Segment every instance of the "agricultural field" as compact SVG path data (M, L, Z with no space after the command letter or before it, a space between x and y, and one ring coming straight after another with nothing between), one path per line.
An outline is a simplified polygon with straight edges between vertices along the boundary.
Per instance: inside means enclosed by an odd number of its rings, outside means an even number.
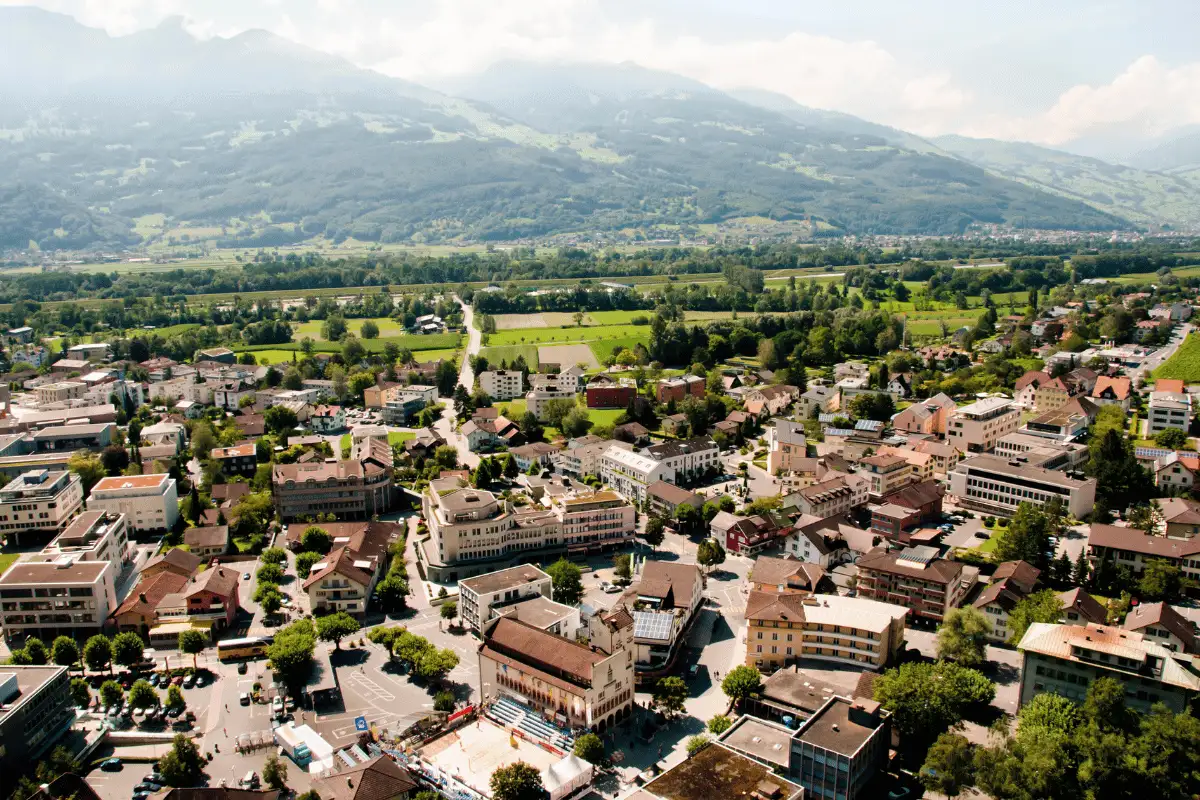
M165 338L182 334L202 327L200 324L192 323L185 323L150 330L132 331L128 333L142 333L148 335L155 334Z
M1181 379L1188 383L1200 382L1200 334L1192 333L1175 354L1166 362L1154 371L1153 375L1154 379Z
M461 334L447 332L447 334L413 335L382 337L370 340L359 339L366 351L371 353L382 352L389 343L394 343L399 347L412 351L419 360L428 360L424 354L430 352L456 351L461 345ZM289 343L243 346L231 348L236 352L255 352L275 350L289 351L302 349L300 342L294 341ZM313 352L341 352L342 346L339 342L314 341Z
M928 319L908 319L906 325L908 334L915 337L941 337L941 322L946 324L947 336L960 327L967 325L973 325L977 320L972 317L943 317Z
M566 345L539 346L539 363L548 364L559 364L561 368L566 368L576 364L582 364L586 370L598 370L600 365L594 355L593 351L588 344L570 344Z
M298 324L295 329L294 338L298 340L307 336L319 341L325 341L322 332L324 320L311 320L306 322ZM404 327L393 319L385 317L371 319L379 327L379 337L400 337L406 334ZM347 331L361 338L361 326L367 319L346 319Z
M489 365L495 366L504 363L511 364L518 356L522 356L527 364L536 371L539 356L538 352L539 348L535 345L509 345L497 347L483 347L479 354L488 360Z
M297 350L285 350L273 348L254 351L253 352L257 365L270 365L291 364L294 358L298 363L304 356Z
M489 336L488 342L489 346L526 344L572 343L629 337L646 338L649 333L648 327L626 324L583 327L557 328L529 328L500 331Z

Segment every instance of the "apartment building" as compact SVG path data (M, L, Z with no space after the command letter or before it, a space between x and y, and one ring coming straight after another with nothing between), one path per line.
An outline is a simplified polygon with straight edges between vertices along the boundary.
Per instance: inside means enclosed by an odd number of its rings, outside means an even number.
M640 504L646 502L648 486L660 481L675 482L675 473L666 463L650 456L617 446L610 446L600 458L600 478L609 486L624 496Z
M915 403L902 411L893 419L892 425L895 430L910 433L930 435L940 435L945 434L949 417L957 408L953 400L942 392L924 401Z
M857 667L882 668L892 661L904 643L904 621L909 612L908 608L865 598L753 590L748 594L745 615L748 624L746 664L770 673L801 658L829 661Z
M913 617L940 624L948 611L959 606L974 583L965 572L962 563L941 559L938 550L932 547L920 546L897 551L874 550L857 561L859 571L858 596L898 605L910 609Z
M517 619L505 616L490 621L483 629L483 641L478 650L480 681L485 702L497 698L509 697L551 719L558 719L571 728L589 728L603 733L631 715L634 696L634 669L632 647L632 623L622 625L613 636L615 647L608 651L596 646L586 646L560 637Z
M585 372L577 364L557 373L548 373L530 374L529 379L529 389L536 389L549 386L554 387L561 391L576 394L583 392L585 384Z
M87 384L80 381L63 381L44 385L36 388L35 395L39 405L45 405L82 399L87 390Z
M956 409L950 416L947 426L947 443L966 453L982 453L991 452L1000 438L1018 429L1020 422L1020 413L1011 399L993 396Z
M213 449L210 454L210 458L220 464L221 472L228 476L236 476L253 477L257 470L257 448L255 443L250 442L229 447L222 447Z
M290 521L302 516L313 517L319 514L333 513L340 519L366 519L391 509L393 486L390 470L371 460L345 460L273 465L272 486L277 512L283 520Z
M70 729L76 718L68 667L56 666L5 665L0 673L0 743L0 769L16 784L15 776L25 773L64 734ZM71 792L74 797L84 797L84 792ZM48 796L44 791L37 796Z
M178 519L178 501L176 483L167 473L145 475L105 477L93 486L88 498L89 509L106 511L112 514L125 514L132 528L137 531L171 530Z
M650 512L665 519L674 519L679 508L686 505L700 512L705 502L704 497L693 492L664 481L660 481L650 485L647 489L650 506Z
M1136 578L1143 572L1147 563L1152 560L1162 560L1179 568L1184 576L1194 579L1200 579L1200 538L1179 539L1147 534L1139 529L1094 523L1090 527L1087 545L1089 561L1095 570L1104 561L1128 568Z
M774 422L773 434L770 438L767 469L768 473L772 475L795 472L808 467L812 460L808 456L807 439L804 424L788 420L779 419Z
M962 461L949 476L949 493L957 497L961 505L995 514L1011 516L1023 501L1040 506L1054 498L1060 499L1069 513L1077 519L1091 513L1095 503L1096 479L1073 479L1064 473L1027 465L1015 460L1008 460L992 455L980 455Z
M706 384L705 379L695 375L689 374L682 376L660 380L655 386L655 396L658 403L664 405L673 400L677 402L681 401L688 396L703 398L705 394Z
M1187 432L1192 420L1193 412L1191 395L1185 392L1151 391L1147 412L1147 435L1152 436L1169 428L1175 428Z
M80 514L39 553L38 560L53 561L66 557L81 561L98 561L111 562L118 571L132 554L128 538L129 525L127 517L122 514L111 514L102 510L89 510Z
M495 401L510 400L521 397L525 394L524 381L524 375L521 371L509 370L488 370L480 373L477 378L479 387Z
M647 560L642 564L637 583L625 590L621 602L630 608L634 624L635 665L642 670L656 670L670 664L682 641L682 635L689 627L703 601L704 575L699 565Z
M895 456L904 459L912 469L911 481L915 482L933 479L937 473L935 457L931 455L906 446L902 447L883 445L876 450L875 455L880 456Z
M629 378L612 376L602 372L589 380L585 388L586 403L588 408L626 408L631 400L637 396L637 387L635 382Z
M344 612L357 617L365 616L379 573L378 564L360 557L348 547L342 546L333 549L317 563L302 584L314 611Z
M675 483L685 483L703 476L719 468L719 448L710 436L699 436L687 440L666 442L646 448L644 453L651 458L665 465L674 478L668 481Z
M340 405L318 405L314 409L310 417L309 423L314 433L331 433L346 429L346 418L345 411Z
M1200 642L1191 622L1166 602L1140 603L1129 611L1123 625L1125 630L1135 631L1175 652L1194 654L1200 653Z
M782 506L785 511L793 510L801 514L824 518L844 514L857 507L866 504L869 498L870 482L866 476L858 474L834 473L830 471L824 480L802 488L784 498Z
M927 440L910 441L908 447L917 452L931 456L933 464L933 471L935 475L943 477L956 467L960 459L961 453L956 447L942 442L925 439Z
M1155 703L1163 703L1175 713L1183 713L1200 689L1200 677L1192 669L1192 656L1173 651L1164 645L1136 632L1098 624L1075 625L1036 622L1030 625L1018 645L1021 658L1020 706L1027 705L1037 694L1054 693L1081 703L1085 699L1089 686L1099 677L1112 678L1125 686L1125 701L1129 707L1147 714Z
M0 489L0 530L7 536L13 536L18 545L22 534L60 534L83 507L82 483L78 475L72 472L37 469L25 472Z
M49 562L17 562L0 579L0 622L7 640L19 646L27 636L37 636L48 643L61 634L83 638L99 632L117 604L115 582L118 565L107 561L83 561L70 556L64 556Z
M177 647L179 632L188 628L201 630L214 642L216 634L232 625L240 606L239 593L241 570L227 565L217 565L189 577L178 590L164 594L159 600L155 609L155 623L147 633L151 643L157 647Z
M897 455L885 454L878 454L861 459L858 463L858 472L867 478L869 495L876 500L892 492L913 481L915 477L912 465L904 458Z
M526 400L526 410L536 416L539 421L544 421L546 409L549 403L554 400L565 400L574 405L576 400L576 394L572 392L561 391L557 386L548 385L543 388L530 390L525 396Z
M111 346L106 343L85 343L72 346L66 351L69 358L93 362L105 361L111 359Z
M569 554L607 550L632 541L636 533L635 509L625 498L611 491L601 491L593 494L582 494L574 496L558 496L553 499L551 509L559 523L561 539Z
M536 566L527 564L499 570L458 581L459 593L459 616L467 627L477 633L506 607L537 597L552 598L552 578Z
M628 451L634 450L632 444L614 440L591 437L592 441L570 447L553 455L552 460L557 471L562 474L578 478L590 475L600 475L602 456L612 447Z

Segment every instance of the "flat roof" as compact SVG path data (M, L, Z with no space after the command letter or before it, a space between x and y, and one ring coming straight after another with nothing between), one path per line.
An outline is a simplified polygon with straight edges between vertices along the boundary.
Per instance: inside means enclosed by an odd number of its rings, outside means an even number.
M1023 464L1013 465L1003 457L987 454L981 454L961 461L955 471L970 469L984 470L1015 478L1023 478L1062 487L1073 488L1081 487L1089 483L1095 483L1095 479L1080 480L1074 479L1061 472Z
M0 705L0 720L2 720L35 695L42 688L67 670L66 666L48 665L0 665L0 683L4 682L6 675L12 675L16 678L18 693L14 698L3 698L3 705Z
M159 474L105 477L92 487L92 493L99 491L116 491L134 489L145 489L158 488L170 479L168 473Z
M470 578L459 581L460 586L465 587L478 594L487 594L523 586L532 582L551 579L549 575L535 565L523 564Z
M954 413L957 415L976 416L992 413L1006 407L1011 406L1014 401L1010 398L1004 397L990 397L979 400L974 403L967 405L958 407Z
M721 737L721 742L729 747L786 769L790 765L791 741L794 732L785 728L752 717L742 716L726 734Z
M801 796L802 788L778 775L765 765L716 742L663 773L645 786L645 791L664 800L708 800L743 797L758 789L767 788L762 784L768 784L779 790L777 796L781 800L788 800Z
M833 697L824 707L802 724L795 736L797 740L849 757L856 753L878 729L882 722L877 715L877 706L875 702L859 698L852 701L842 697ZM854 705L859 703L871 705L875 710L875 726L869 726L851 718L851 710Z
M65 584L85 584L90 585L96 582L111 565L106 561L77 561L68 556L62 556L54 561L46 562L17 562L0 579L0 584L9 585L29 584L33 585L54 586Z

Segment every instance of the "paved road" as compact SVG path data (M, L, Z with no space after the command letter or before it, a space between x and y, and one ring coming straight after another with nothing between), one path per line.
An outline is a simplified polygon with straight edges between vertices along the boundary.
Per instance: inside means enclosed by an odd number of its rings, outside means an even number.
M452 398L442 398L445 406L442 416L434 425L435 430L452 446L458 451L460 464L472 468L478 465L479 457L470 451L465 440L456 430L457 421ZM481 333L474 325L474 309L455 296L463 311L464 324L468 333L468 343L460 366L459 383L470 392L473 389L475 378L471 365L471 357L479 353L481 346Z
M1127 370L1130 377L1135 381L1142 377L1145 373L1151 372L1173 355L1186 339L1194 327L1189 323L1183 323L1175 328L1168 343L1163 347L1151 354L1138 368Z

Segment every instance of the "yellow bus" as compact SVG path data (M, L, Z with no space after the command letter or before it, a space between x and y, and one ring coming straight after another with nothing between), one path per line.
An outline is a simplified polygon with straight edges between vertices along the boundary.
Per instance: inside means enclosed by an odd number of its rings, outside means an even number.
M246 637L248 638L233 639L217 642L218 659L223 661L260 658L266 656L268 646L272 643L272 637Z

